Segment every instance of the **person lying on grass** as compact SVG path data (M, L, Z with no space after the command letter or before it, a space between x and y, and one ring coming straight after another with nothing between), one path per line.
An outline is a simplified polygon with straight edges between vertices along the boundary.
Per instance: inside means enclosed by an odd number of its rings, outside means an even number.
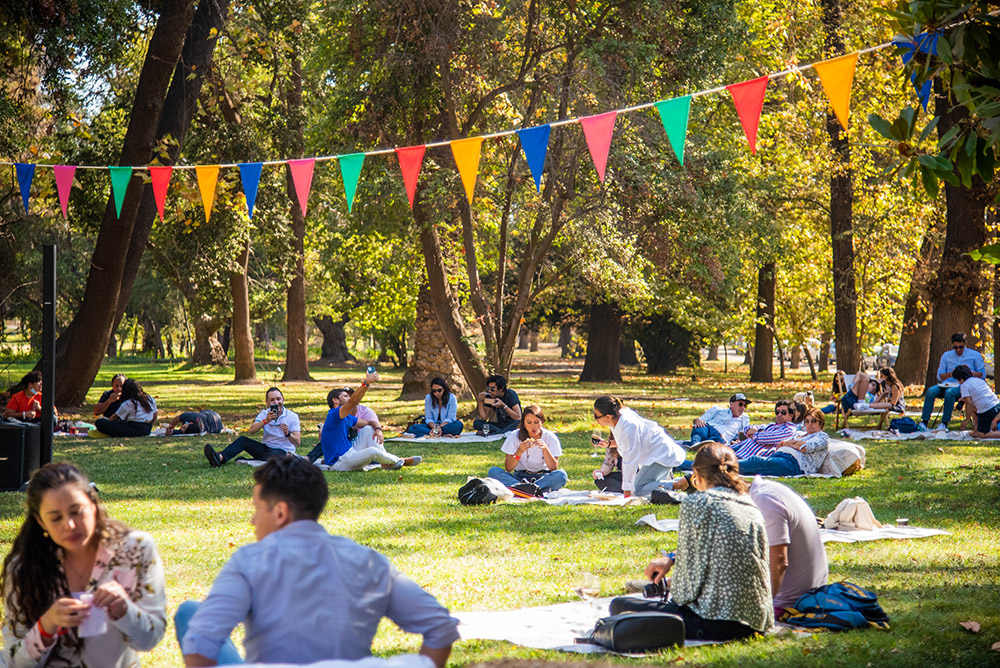
M283 394L278 387L270 387L265 394L266 407L258 413L253 424L247 429L246 434L253 434L263 431L262 442L252 439L245 435L241 435L220 453L215 451L210 443L204 445L204 454L212 468L220 467L245 451L254 459L263 460L275 455L294 454L296 449L301 442L301 429L299 416L293 411L285 407Z
M223 423L220 415L213 410L206 409L199 411L186 411L172 418L165 429L165 434L169 436L175 434L217 434L222 432Z
M419 653L430 658L437 668L444 668L453 643L459 638L458 622L434 597L396 569L384 555L340 536L330 535L318 521L330 495L324 474L304 458L285 455L271 458L253 471L252 519L257 541L236 551L218 575L204 603L183 602L175 616L175 626L186 666L213 666L244 662L229 636L234 628L243 622L245 628L244 643L247 663L309 664L329 660L358 660L371 656L371 644L383 617L388 618L404 631L424 636Z
M545 415L538 405L531 405L523 409L519 430L510 433L505 440L501 450L505 455L504 467L491 467L487 475L510 487L519 483L529 482L535 484L543 491L551 491L560 489L566 485L568 478L567 473L559 467L559 458L562 454L561 445L557 435L544 427Z

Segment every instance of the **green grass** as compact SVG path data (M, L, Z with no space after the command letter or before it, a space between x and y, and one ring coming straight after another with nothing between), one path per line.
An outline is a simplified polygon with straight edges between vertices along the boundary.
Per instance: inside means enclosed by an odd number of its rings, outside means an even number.
M823 515L845 496L863 495L883 522L909 516L912 525L944 528L954 535L917 540L827 545L832 579L848 579L875 590L892 619L892 631L818 635L805 640L777 639L668 651L645 660L614 660L618 663L664 664L682 657L684 665L793 666L818 658L824 666L983 666L1000 660L989 647L1000 639L1000 450L996 445L911 442L867 442L869 467L851 478L796 480L789 482ZM661 534L633 524L653 508L659 517L677 517L677 507L551 507L540 504L461 507L454 495L469 474L482 474L500 459L497 443L469 446L405 443L390 447L400 455L423 454L423 465L398 472L328 474L332 499L321 520L327 529L377 549L453 610L505 609L574 600L570 587L574 574L585 570L601 577L603 596L619 594L622 581L638 576L649 558L676 545L676 534ZM215 575L235 548L254 539L249 521L251 469L235 465L209 470L200 449L206 439L221 447L229 437L167 439L56 439L56 456L77 462L98 483L112 515L155 535L166 565L169 613L184 599L205 597ZM571 488L588 488L590 471L598 462L589 443L592 398L609 390L680 436L696 414L740 389L759 400L774 400L806 387L825 397L828 380L813 383L803 377L758 387L744 382L745 367L726 376L716 366L666 378L631 374L620 387L574 382L579 369L540 353L518 357L512 384L524 401L542 404L551 427L561 435ZM263 402L264 386L227 386L232 371L128 362L105 367L87 400L93 402L119 368L139 380L156 398L163 416L201 405L218 409L229 426L246 427ZM314 426L325 416L325 393L335 385L359 383L359 369L312 369L317 382L281 384L287 404L302 415L305 436L299 452L306 452L317 440ZM460 666L506 658L572 661L580 657L516 647L501 641L458 642L451 663ZM398 427L421 411L422 401L397 402L402 373L384 368L384 380L367 397L386 423ZM23 514L19 494L0 495L0 539L8 548ZM376 653L389 654L415 650L420 640L384 623L375 642ZM181 665L172 625L164 642L142 660L145 666L163 667ZM771 406L755 402L751 419L763 422ZM958 625L967 619L981 622L982 632L973 635Z

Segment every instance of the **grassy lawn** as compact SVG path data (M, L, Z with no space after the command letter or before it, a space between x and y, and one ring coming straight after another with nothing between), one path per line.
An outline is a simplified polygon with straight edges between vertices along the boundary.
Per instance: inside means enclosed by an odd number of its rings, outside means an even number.
M649 659L614 661L660 665L682 659L684 665L792 666L819 659L824 666L979 666L1000 664L1000 654L989 649L1000 637L1000 450L996 444L868 442L868 469L844 480L811 479L789 482L824 516L845 496L864 496L882 522L908 516L911 525L944 528L954 535L916 540L827 545L832 580L848 579L877 591L891 619L892 631L817 635L806 640L776 639L668 651ZM637 576L659 548L675 548L676 536L633 526L636 519L654 509L659 517L677 517L677 507L551 507L541 504L462 507L455 493L470 473L480 475L501 460L498 443L456 446L406 443L389 448L400 455L423 454L422 466L395 472L328 474L332 497L321 521L329 529L380 551L453 610L507 609L576 599L569 589L575 573L586 571L600 576L604 597L620 593L623 581ZM207 440L220 449L230 437L168 439L56 439L55 456L76 462L97 482L112 515L154 535L166 564L169 613L184 599L205 597L213 578L235 548L254 539L249 521L251 468L236 465L210 470L200 450ZM825 398L829 381L811 382L806 375L760 387L745 383L746 369L732 364L727 375L715 364L677 376L651 377L632 372L620 387L575 382L579 368L543 353L518 356L512 383L525 403L539 403L549 416L548 426L560 434L571 489L590 488L589 471L599 463L589 443L592 398L610 391L681 437L694 417L739 389L761 401L789 398L794 391L808 388ZM156 397L162 416L207 406L220 411L228 427L246 428L263 403L264 389L279 374L265 369L261 386L228 386L231 371L126 361L104 368L87 400L93 403L118 369L137 379ZM288 405L303 417L302 454L317 441L315 426L326 414L325 395L332 386L359 383L361 370L314 368L315 383L280 383ZM580 657L486 641L458 642L451 663L462 665L507 658L569 662ZM402 373L388 368L368 398L385 423L399 428L422 411L422 401L397 402ZM7 550L21 520L23 499L17 493L0 495L0 537ZM379 655L416 650L420 641L385 623L374 646ZM182 665L171 625L166 640L143 659L144 665L161 667ZM750 420L763 423L772 407L755 402ZM982 624L978 635L964 630L959 623L972 620ZM472 402L461 402L460 413L472 410ZM20 377L22 367L11 367L11 376Z

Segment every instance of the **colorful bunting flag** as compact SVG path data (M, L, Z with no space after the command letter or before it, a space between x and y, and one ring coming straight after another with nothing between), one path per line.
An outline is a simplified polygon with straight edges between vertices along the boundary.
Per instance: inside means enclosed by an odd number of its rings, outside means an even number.
M30 186L32 182L36 165L31 163L15 163L17 177L26 215L28 214L29 199L30 193Z
M165 199L167 194L169 181L172 171L172 166L148 166L152 183L152 188L156 205L162 222L164 218Z
M351 212L357 186L365 157L364 152L338 156L349 213Z
M752 153L755 155L757 134L768 79L767 75L757 79L745 81L737 84L733 84L726 87L732 97Z
M112 192L116 208L117 215L120 219L123 202L129 181L131 179L133 168L130 166L108 166L109 170Z
M536 184L536 191L540 192L540 186L551 128L549 124L522 129L517 132L526 160Z
M893 40L894 45L905 50L901 57L904 67L912 59L918 49L922 53L936 56L938 40L940 36L940 32L923 32L912 38L905 36L898 37ZM911 75L911 81L917 93L919 101L926 113L932 87L932 78L927 79L922 85L917 85L918 74L914 71Z
M248 210L248 216L252 221L252 215L262 170L262 163L257 162L255 163L239 163L239 168Z
M602 114L581 118L580 123L583 129L590 153L601 183L603 184L607 160L610 148L617 111L611 111Z
M813 66L829 99L832 108L842 127L847 131L852 84L858 59L858 53L854 52L840 57L818 63Z
M314 169L315 159L307 159L291 160L287 163L291 174L296 194L303 217L306 216L308 198L310 192Z
M684 148L689 117L691 95L685 96L657 102L655 104L669 141L681 166L684 162Z
M68 201L74 177L76 166L68 165L53 165L52 167L57 187L57 191L64 218L68 218Z
M416 187L426 148L424 145L420 145L395 149L396 154L399 162L406 191L411 209L413 208Z
M213 205L218 176L220 169L219 165L199 166L196 166L196 175L205 213L206 223L209 223L211 211Z
M471 207L477 177L483 139L482 137L473 137L450 142L451 149L465 189L468 201Z

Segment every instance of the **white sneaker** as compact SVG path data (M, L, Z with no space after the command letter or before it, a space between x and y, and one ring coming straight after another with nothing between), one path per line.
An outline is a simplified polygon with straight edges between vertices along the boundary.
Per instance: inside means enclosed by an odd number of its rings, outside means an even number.
M865 411L869 409L869 404L864 402L857 402L852 410L857 411Z
M946 424L942 423L938 425L931 431L942 432L947 432L949 431Z

